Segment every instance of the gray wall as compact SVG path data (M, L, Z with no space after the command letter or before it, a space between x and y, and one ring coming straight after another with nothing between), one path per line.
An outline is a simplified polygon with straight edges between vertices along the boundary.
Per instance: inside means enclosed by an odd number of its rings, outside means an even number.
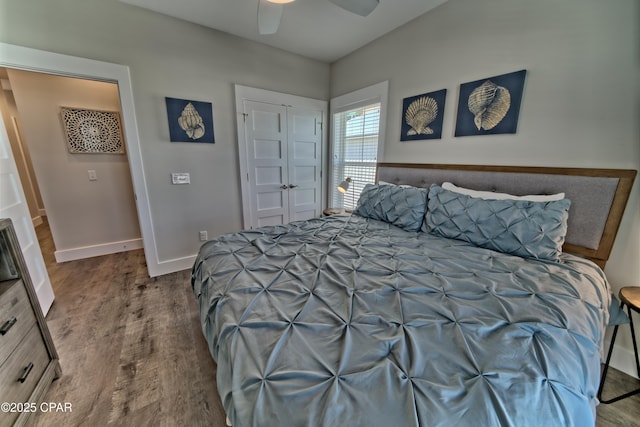
M121 3L116 0L65 0L53 2L12 0L3 0L0 13L0 41L8 43L126 65L130 67L140 141L159 261L167 261L192 256L200 246L198 230L207 230L210 236L241 229L242 216L236 136L235 103L233 85L239 84L321 99L329 99L329 65ZM169 143L164 96L213 102L216 144ZM171 186L170 172L190 172L192 184L185 186Z
M611 2L596 0L450 0L438 8L332 65L331 96L334 97L379 81L390 80L388 120L384 151L385 161L403 162L534 165L640 169L640 3L636 0L618 0ZM509 72L526 69L527 74L517 134L454 138L454 132L459 84ZM606 272L614 288L640 283L640 179L637 177ZM447 88L442 140L400 142L402 98Z
M440 7L332 65L331 96L336 96L378 81L390 80L388 125L385 142L385 161L404 162L536 165L640 169L640 106L638 102L640 66L639 3L635 0L622 0L606 3L596 0L543 0L534 2L518 0L450 0ZM526 68L527 74L517 133L512 135L453 137L459 84ZM400 142L402 98L447 88L442 140ZM640 283L640 216L638 195L640 183L636 182L633 195L607 272L614 284Z

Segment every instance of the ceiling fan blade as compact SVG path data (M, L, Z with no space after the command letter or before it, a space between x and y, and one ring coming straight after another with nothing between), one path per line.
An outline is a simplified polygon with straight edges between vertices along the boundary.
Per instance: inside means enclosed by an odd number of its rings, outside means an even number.
M379 5L379 0L328 0L336 5L346 10L358 15L363 16L367 16Z
M283 6L280 4L275 4L265 0L259 0L258 9L258 30L261 35L275 34L277 32L283 13Z

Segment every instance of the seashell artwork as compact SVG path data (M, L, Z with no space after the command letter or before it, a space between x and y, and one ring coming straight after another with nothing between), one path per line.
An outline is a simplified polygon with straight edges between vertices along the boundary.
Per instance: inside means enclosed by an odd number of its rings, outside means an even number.
M432 97L422 96L412 102L408 107L405 114L406 123L412 128L407 133L407 135L433 134L433 130L429 126L436 118L438 111L437 103Z
M497 85L490 80L486 80L483 84L474 89L471 93L468 99L468 108L474 116L474 122L478 130L482 129L487 130L493 129L506 115L511 105L511 98L509 90L504 87Z
M178 123L181 129L186 132L187 136L192 139L199 139L205 134L205 130L202 117L199 114L191 102L189 102L185 107L182 112L182 113L178 119Z
M465 83L460 85L456 123L455 136L468 136L494 134L516 133L526 74L526 69L514 72Z
M443 115L446 93L446 89L436 91L403 99L403 108L401 137L401 141L429 139L441 139Z
M213 120L213 103L165 97L169 128L169 136L171 142L186 142L209 143L215 143Z

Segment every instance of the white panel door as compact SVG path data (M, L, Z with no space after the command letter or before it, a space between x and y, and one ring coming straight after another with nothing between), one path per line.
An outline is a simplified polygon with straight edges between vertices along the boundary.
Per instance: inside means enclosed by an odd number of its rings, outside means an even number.
M257 227L282 224L288 222L289 213L288 200L288 159L287 140L286 107L273 104L244 100L247 167L251 208L251 227Z
M322 163L322 111L292 107L287 108L289 175L289 221L310 219L321 215Z
M17 168L3 121L0 118L0 218L11 218L15 229L40 305L44 315L46 315L54 300L53 291L30 215L18 173Z
M263 226L284 224L292 221L319 217L321 213L322 165L322 111L274 104L249 100L243 102L247 173L251 220L250 227L255 228Z

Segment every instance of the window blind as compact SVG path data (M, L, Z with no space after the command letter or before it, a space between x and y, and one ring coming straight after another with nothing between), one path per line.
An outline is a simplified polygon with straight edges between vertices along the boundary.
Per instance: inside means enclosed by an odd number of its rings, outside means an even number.
M377 102L333 114L332 176L330 180L331 190L331 202L333 207L343 207L349 210L355 209L360 194L367 183L374 183L377 163L381 104ZM350 187L344 195L335 188L348 177L352 179Z

